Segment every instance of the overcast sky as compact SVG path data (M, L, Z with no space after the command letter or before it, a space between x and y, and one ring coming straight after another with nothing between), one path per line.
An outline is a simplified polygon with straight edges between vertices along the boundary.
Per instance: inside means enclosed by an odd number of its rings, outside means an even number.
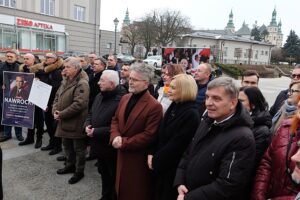
M284 36L284 44L291 29L295 30L296 34L300 37L300 9L300 0L221 0L152 0L101 0L101 20L100 29L105 30L114 30L114 25L113 20L117 17L120 22L117 29L120 30L125 14L128 7L130 20L137 20L145 15L155 9L165 9L180 10L182 14L190 18L190 22L194 29L224 29L228 21L228 16L232 8L234 17L233 18L236 31L242 26L244 19L251 29L256 20L259 26L263 24L267 25L271 22L272 13L275 7L277 12L277 24L281 18L282 24L282 29Z

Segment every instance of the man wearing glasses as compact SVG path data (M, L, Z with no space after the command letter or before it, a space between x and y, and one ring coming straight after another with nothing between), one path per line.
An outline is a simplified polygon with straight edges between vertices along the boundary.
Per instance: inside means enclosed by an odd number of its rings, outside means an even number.
M123 96L116 111L115 115L112 120L110 141L112 145L118 151L117 159L116 182L116 189L118 200L124 200L128 199L133 200L153 200L153 189L151 173L150 169L146 166L147 154L148 150L155 140L158 127L162 117L162 105L154 99L150 94L148 90L149 83L154 74L154 68L143 63L135 63L130 66L129 89L130 94Z
M52 88L50 96L48 103L47 108L44 112L45 119L45 123L47 127L47 131L50 138L49 143L47 146L41 148L42 151L47 151L51 150L48 155L53 155L57 154L62 151L62 145L61 138L59 138L55 137L56 123L53 116L51 112L52 108L52 106L55 96L56 92L58 89L61 83L62 77L61 73L63 68L63 59L58 57L55 53L46 53L45 56L45 61L42 62L31 67L30 70L31 73L35 73L35 76L41 80L39 81L41 81L52 86Z
M284 101L288 98L288 89L281 91L276 98L275 102L274 103L270 109L270 111L269 111L272 117L276 114L282 105ZM297 64L292 72L291 78L291 82L298 81L300 81L300 64Z

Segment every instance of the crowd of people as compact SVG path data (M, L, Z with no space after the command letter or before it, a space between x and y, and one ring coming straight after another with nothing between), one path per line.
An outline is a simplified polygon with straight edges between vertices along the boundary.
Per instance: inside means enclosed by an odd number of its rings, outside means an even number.
M239 200L243 199L264 200L289 200L300 199L300 64L292 71L290 87L279 94L270 110L266 100L259 88L259 74L254 70L245 70L241 80L241 87L237 86L237 81L229 77L213 76L211 64L200 61L191 76L186 65L168 63L161 67L161 80L154 86L152 82L154 75L154 68L141 62L119 64L115 55L109 55L107 60L92 53L82 56L63 59L53 53L47 53L41 62L37 62L35 56L29 53L23 56L24 64L20 63L19 54L15 51L7 51L6 61L0 64L0 83L4 89L3 71L34 73L37 79L52 86L52 90L47 109L43 110L36 106L33 129L28 129L24 140L21 127L15 127L15 134L20 146L34 143L34 148L40 148L52 155L60 153L63 149L64 155L56 158L64 163L63 167L57 170L57 174L73 174L68 184L75 184L83 178L86 159L97 159L96 167L101 175L102 189L102 200L181 200L218 199ZM4 142L12 138L11 126L3 126L0 142ZM45 131L49 134L49 143L42 147L42 138Z

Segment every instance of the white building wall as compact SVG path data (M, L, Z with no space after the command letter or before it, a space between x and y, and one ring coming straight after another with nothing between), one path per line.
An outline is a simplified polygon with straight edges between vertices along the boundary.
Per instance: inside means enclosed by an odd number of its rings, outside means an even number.
M183 38L177 43L182 47L210 47L212 50L217 47L217 61L219 62L231 64L239 64L237 63L248 64L250 60L250 64L258 65L265 64L269 64L271 50L271 46L267 45L260 44L256 44L248 42L237 41L217 39L203 38L195 38L189 37L187 38ZM242 48L242 53L240 58L235 57L235 48ZM249 61L249 56L247 56L247 49L252 49L252 56ZM172 45L176 46L176 42ZM211 54L215 54L212 51Z

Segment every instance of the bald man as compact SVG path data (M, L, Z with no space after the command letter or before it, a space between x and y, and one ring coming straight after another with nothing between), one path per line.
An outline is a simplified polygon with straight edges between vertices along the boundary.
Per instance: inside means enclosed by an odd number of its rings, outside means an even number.
M206 108L205 105L205 95L207 88L208 83L213 79L213 77L211 73L212 72L211 65L207 63L203 63L199 65L196 70L195 77L194 77L197 83L198 87L198 92L196 100L196 104L199 109L199 113L201 117Z
M42 140L44 121L43 113L42 109L36 106L35 105L34 122L34 129L28 129L27 135L25 140L19 143L20 146L26 145L34 143L34 139L35 129L37 129L36 134L36 141L34 147L36 148L40 148L42 145ZM23 56L24 64L20 65L19 67L19 71L22 72L28 73L30 72L30 68L35 64L35 57L33 54L29 53L28 53Z

